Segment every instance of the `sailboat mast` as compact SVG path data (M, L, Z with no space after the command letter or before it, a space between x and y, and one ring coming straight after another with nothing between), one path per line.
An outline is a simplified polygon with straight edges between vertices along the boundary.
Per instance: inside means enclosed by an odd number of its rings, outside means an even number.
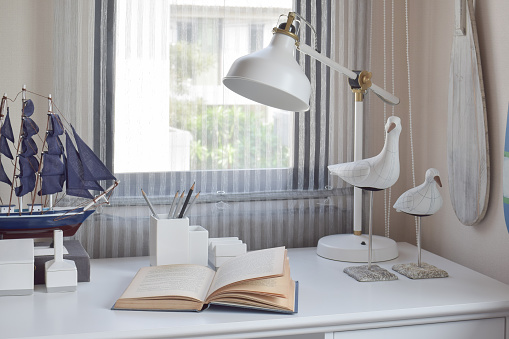
M23 127L24 121L23 121L25 105L26 97L26 85L23 85L22 92L22 120L20 126L20 130L18 138L18 143L16 153L16 159L14 162L14 170L12 178L11 191L10 193L9 206L12 204L12 198L14 190L15 179L16 175L18 160L22 137L23 131ZM19 209L18 207L19 213L20 216L22 212L22 199L21 195L18 199ZM9 210L8 215L10 215L10 207Z
M3 111L4 111L5 103L7 98L7 94L5 92L1 100L0 107L0 123L4 116ZM0 154L0 167L1 165L1 158L2 156L0 152ZM0 198L0 202L3 204L1 197ZM10 210L10 206L9 205L8 210Z
M49 121L51 117L51 114L53 114L53 105L52 98L51 94L49 94L48 99L48 124L47 131L49 127ZM53 210L53 194L50 194L49 197L49 201L48 206L50 210ZM48 133L46 133L46 134L45 141L46 139ZM42 199L42 195L41 193L41 197ZM42 165L42 160L41 163Z
M22 92L22 119L20 135L20 143L18 144L17 157L18 161L19 159L19 146L21 142L21 138L23 129L23 126L25 122L24 119L25 113L26 91L26 85L23 85ZM23 196L19 196L18 199L18 205L19 215L21 215L23 210ZM13 182L14 184L14 179Z
M50 93L48 96L48 112L47 117L48 115L47 122L46 131L41 149L41 156L38 169L37 168L36 176L36 180L35 187L33 192L31 209L30 214L32 214L34 209L35 201L37 194L37 190L39 183L41 180L40 176L43 163L43 160L44 148L46 144L46 141L50 124L51 117L52 111L52 97ZM41 193L41 213L43 213L42 195ZM52 204L52 200L50 195L50 205L51 203ZM52 209L52 205L51 205L51 209Z

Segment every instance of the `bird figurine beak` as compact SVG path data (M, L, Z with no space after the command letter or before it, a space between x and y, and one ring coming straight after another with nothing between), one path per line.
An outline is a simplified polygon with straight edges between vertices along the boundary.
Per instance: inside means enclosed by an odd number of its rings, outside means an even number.
M394 129L396 128L396 124L395 123L391 123L388 129L387 133L389 133Z
M434 179L441 188L442 186L441 180L439 176L435 176Z

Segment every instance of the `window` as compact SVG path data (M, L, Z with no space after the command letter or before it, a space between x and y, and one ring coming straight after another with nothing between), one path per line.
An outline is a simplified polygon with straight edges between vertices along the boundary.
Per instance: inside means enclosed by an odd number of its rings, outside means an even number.
M222 84L222 79L235 59L266 46L272 37L271 31L280 14L291 12L292 0L265 1L260 2L246 1L235 1L229 6L218 5L218 1L180 1L116 1L115 76L114 169L117 174L142 173L160 176L164 173L264 169L288 169L292 167L293 141L293 113L282 111L252 102L226 90Z

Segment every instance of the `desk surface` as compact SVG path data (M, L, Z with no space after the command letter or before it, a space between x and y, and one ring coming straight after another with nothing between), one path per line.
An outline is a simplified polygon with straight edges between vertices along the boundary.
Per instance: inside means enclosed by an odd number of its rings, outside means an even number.
M299 314L286 315L218 307L213 307L201 313L187 312L164 312L114 311L110 308L128 285L139 268L148 265L148 257L91 260L91 282L78 284L78 292L47 294L44 285L37 285L32 296L0 297L0 338L49 336L67 338L175 338L192 337L215 338L246 338L263 335L270 336L339 331L372 328L389 323L395 326L458 320L478 319L509 315L509 286L423 250L422 260L447 271L451 277L441 279L411 280L397 273L399 280L386 282L360 283L343 273L344 268L355 264L332 261L317 256L315 248L289 249L292 278L299 281ZM414 246L400 242L398 259L378 264L390 270L395 263L415 262L417 253Z

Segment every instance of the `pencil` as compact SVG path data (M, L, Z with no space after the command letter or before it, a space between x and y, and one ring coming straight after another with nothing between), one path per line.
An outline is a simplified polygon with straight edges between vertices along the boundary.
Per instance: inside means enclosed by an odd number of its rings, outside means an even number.
M178 218L182 218L187 207L190 199L192 195L195 186L195 182L194 182L190 189L183 205L179 215Z
M148 205L153 215L153 216L157 218L157 213L155 211L153 206L149 200L147 196L143 190L142 188L141 190L142 194Z
M177 203L177 205L175 211L173 213L173 218L176 218L177 217L176 214L182 204L183 198L185 194L185 190L184 190L181 195Z
M184 217L186 217L187 216L194 205L197 199L200 194L200 192L198 192L198 193L194 198L185 212Z
M173 214L173 212L172 211L175 206L175 204L179 195L179 191L177 191L171 204L170 209L168 214L168 218L172 218Z

